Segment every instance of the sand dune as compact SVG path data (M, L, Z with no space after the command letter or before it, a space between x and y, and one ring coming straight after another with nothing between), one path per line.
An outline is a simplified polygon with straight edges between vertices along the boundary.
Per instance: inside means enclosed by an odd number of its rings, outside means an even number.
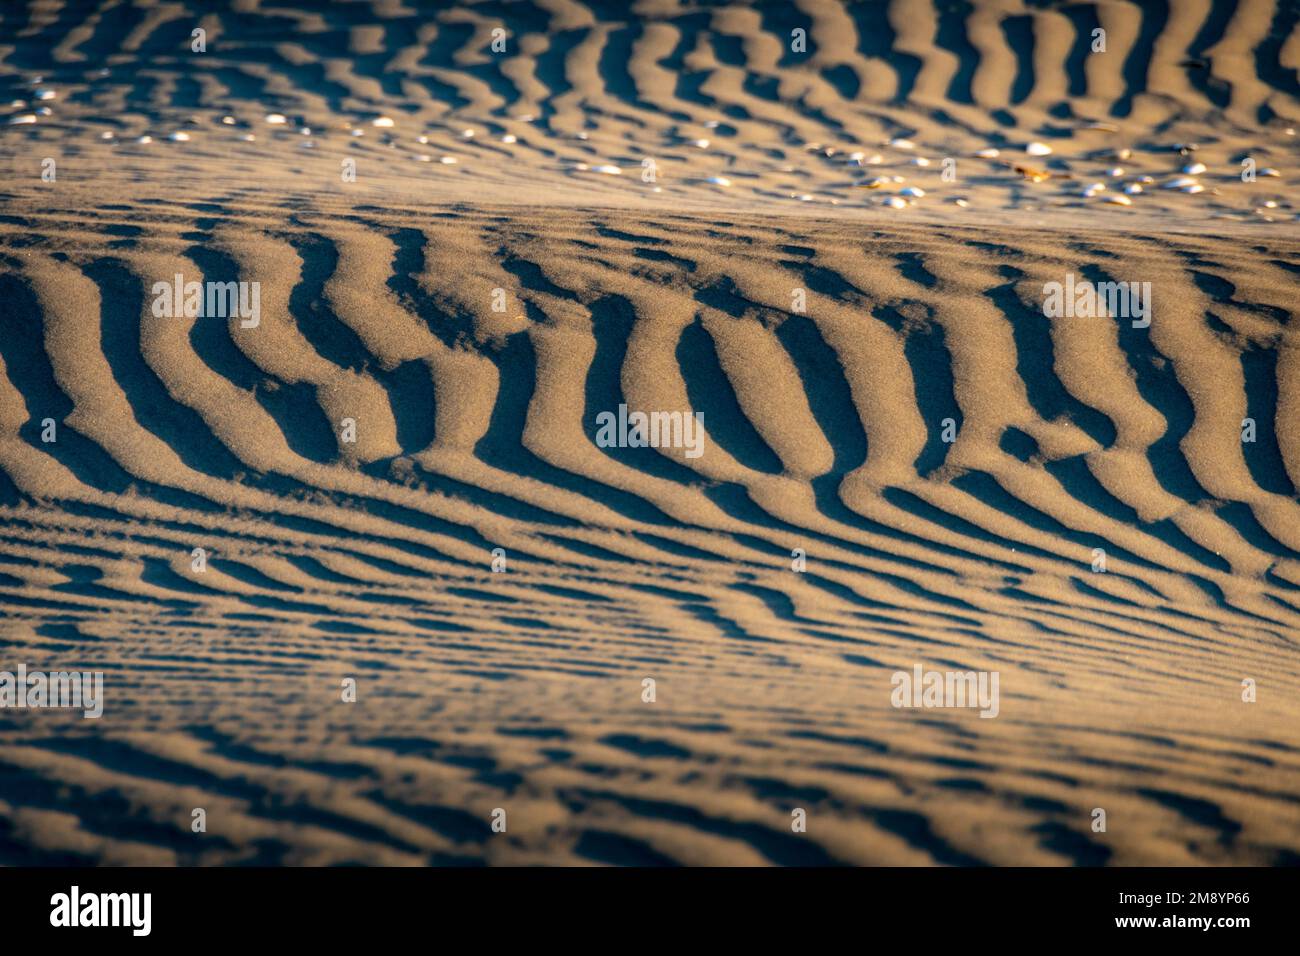
M105 716L0 710L0 863L1297 864L1300 850L1300 352L1294 306L1300 247L1289 177L1297 156L1299 13L1288 3L1071 4L788 3L747 6L549 2L449 7L404 2L300 10L268 4L40 4L0 13L0 52L14 121L0 135L7 177L0 221L0 666L104 671ZM890 675L916 667L1000 673L1001 713L893 707ZM1044 314L1044 287L1065 280L1150 282L1152 319ZM601 447L600 415L620 409L700 413L704 449ZM156 282L257 282L259 319L155 315Z

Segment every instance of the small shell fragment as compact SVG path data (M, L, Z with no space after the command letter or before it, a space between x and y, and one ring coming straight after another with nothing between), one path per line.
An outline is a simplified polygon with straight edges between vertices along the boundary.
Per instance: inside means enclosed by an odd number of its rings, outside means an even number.
M1032 167L1021 165L1013 166L1014 171L1020 174L1026 179L1032 182L1041 182L1048 179L1052 176L1048 171Z

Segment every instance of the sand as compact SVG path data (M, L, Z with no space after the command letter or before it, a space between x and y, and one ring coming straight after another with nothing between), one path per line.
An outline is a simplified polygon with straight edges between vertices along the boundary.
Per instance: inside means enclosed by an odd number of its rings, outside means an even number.
M727 6L545 2L440 6L375 0L371 5L44 3L0 10L0 169L0 667L105 672L104 715L0 709L0 864L1297 864L1300 854L1300 348L1296 319L1300 16L1290 2L1071 5L792 2ZM1000 710L894 707L891 679L916 668L999 674ZM598 415L627 409L702 414L703 452L599 445ZM1045 285L1068 280L1151 283L1149 327L1118 315L1044 315ZM155 282L257 282L258 318L155 315Z

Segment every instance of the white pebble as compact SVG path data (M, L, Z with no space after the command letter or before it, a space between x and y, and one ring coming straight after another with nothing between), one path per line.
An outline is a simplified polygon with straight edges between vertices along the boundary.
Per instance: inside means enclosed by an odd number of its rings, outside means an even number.
M599 173L609 175L621 175L621 169L617 166L605 164L594 167L593 171Z
M915 144L911 140L904 138L894 138L889 140L887 145L896 149L905 150L910 150L915 148Z
M9 125L28 125L37 123L37 116L34 114L22 114L10 117L9 121Z
M1124 206L1131 206L1133 201L1126 196L1117 194L1112 194L1102 197L1102 202Z
M513 144L517 142L517 137L512 134L506 134L501 137L501 142L505 144Z
M1103 192L1107 189L1104 183L1092 183L1085 188L1082 195L1086 198L1090 198Z
M710 141L707 139L697 139L693 141L693 145L701 149L707 149L710 145Z
M900 209L907 208L908 204L907 201L897 196L890 196L883 199L881 204L889 208Z
M1276 168L1269 167L1258 170L1258 175L1269 177L1280 177L1280 173Z
M187 142L191 139L188 133L178 131L169 135L168 140L175 142Z
M915 157L912 161L913 164L919 167L928 167L931 165L931 161L927 158L923 157Z
M1163 188L1172 189L1185 189L1194 185L1197 185L1197 181L1193 178L1184 176L1174 179L1165 184Z
M1198 175L1206 172L1207 168L1204 163L1197 162L1188 164L1183 167L1182 172L1189 175Z
M458 161L455 157L447 156L442 156L439 160L440 163L446 165L454 165L458 163Z
M1025 151L1028 155L1035 156L1043 156L1051 154L1053 151L1051 147L1043 143L1035 141L1030 143L1025 147Z
M925 191L918 187L907 187L899 191L900 195L912 198L920 198L925 196Z
M385 116L381 116L372 120L371 125L377 128L391 128L395 125L392 118Z
M706 181L711 184L725 187L729 187L732 183L728 178L720 176L714 176L708 178Z
M37 89L34 94L34 99L43 101L55 99L57 95L55 91L50 89Z
M270 125L283 125L287 123L287 118L282 114L272 113L265 116L265 122Z
M1000 154L1000 150L990 147L979 150L975 155L979 158L988 159L997 158Z
M1134 195L1141 194L1143 190L1142 186L1136 183L1132 183L1124 187L1124 192L1129 195Z

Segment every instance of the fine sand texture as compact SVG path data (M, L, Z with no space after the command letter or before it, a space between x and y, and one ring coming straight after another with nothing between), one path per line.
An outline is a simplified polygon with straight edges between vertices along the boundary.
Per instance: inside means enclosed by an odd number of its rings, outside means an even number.
M1300 236L1294 179L1300 164L1300 12L1291 0L1068 3L791 0L748 4L527 0L517 3L44 2L0 6L0 670L104 672L103 717L62 709L0 708L0 864L1298 865L1300 857ZM926 670L999 675L997 716L969 707L895 707L894 674ZM598 442L603 412L699 413L700 447L619 447ZM256 288L257 317L160 314L155 285L175 278ZM1149 282L1149 315L1045 313L1046 286L1068 283Z

